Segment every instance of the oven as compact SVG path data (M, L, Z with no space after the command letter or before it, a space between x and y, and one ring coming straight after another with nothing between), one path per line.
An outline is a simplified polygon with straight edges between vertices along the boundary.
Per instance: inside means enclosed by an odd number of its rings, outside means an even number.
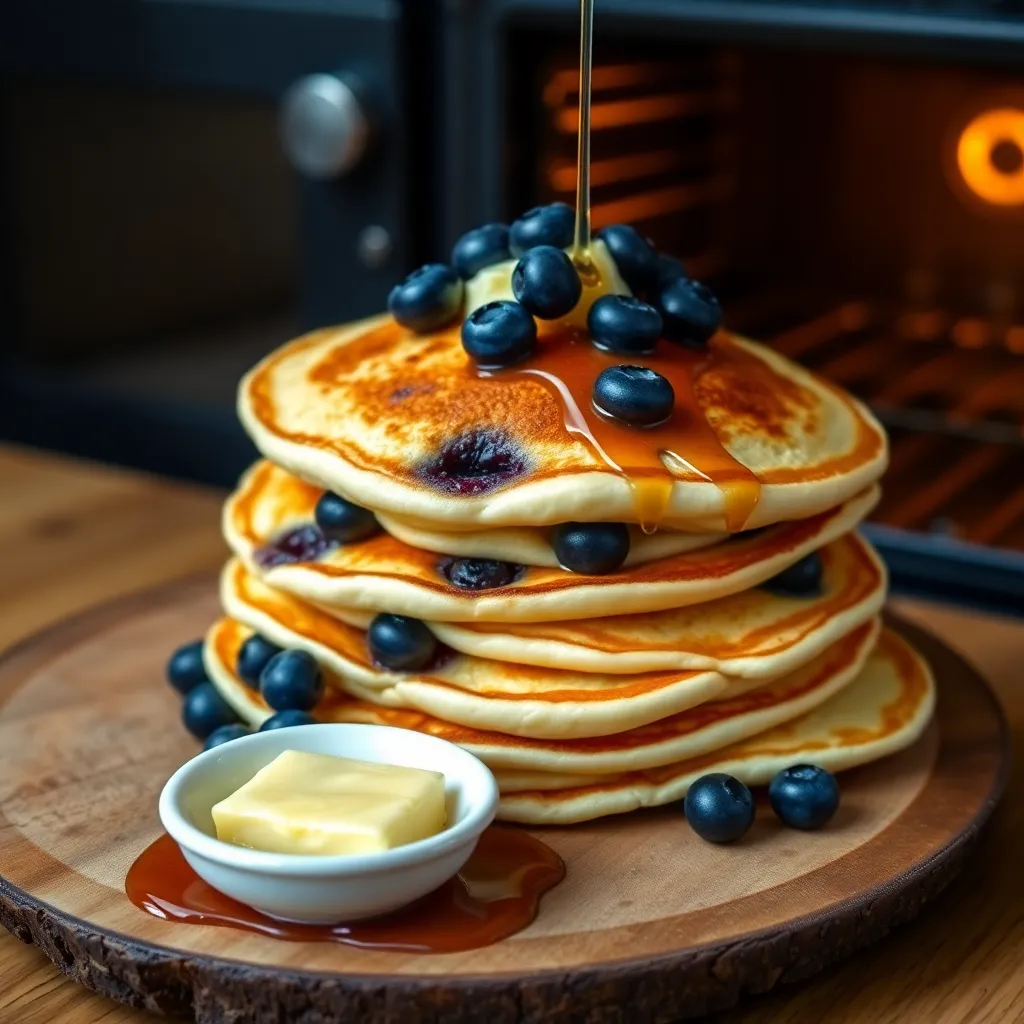
M433 251L429 133L433 67L426 7L386 0L15 0L5 6L0 59L0 436L207 482L227 484L255 454L234 418L233 401L238 378L257 358L306 327L366 315L382 309L394 280Z
M711 0L598 0L595 24L592 192L594 226L627 220L713 285L723 302L727 326L773 346L867 401L891 432L892 464L870 531L887 556L897 586L1024 611L1024 3L739 3ZM507 218L537 202L573 199L577 92L576 0L495 0L446 6L448 239L487 218Z
M27 0L16 0L0 38L0 435L195 479L228 484L253 454L233 416L237 377L259 356L300 330L378 311L393 283L418 263L443 257L463 229L554 199L573 199L578 0ZM773 345L864 398L888 426L894 450L883 501L870 526L900 588L1022 612L1024 595L1024 6L1023 0L793 0L597 0L592 177L595 224L629 220L713 285L723 300L728 326Z

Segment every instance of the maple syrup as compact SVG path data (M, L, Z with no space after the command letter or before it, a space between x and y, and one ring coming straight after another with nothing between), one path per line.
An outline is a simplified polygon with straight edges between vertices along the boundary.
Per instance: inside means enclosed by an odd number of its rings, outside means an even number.
M570 333L568 337L547 338L526 364L499 371L477 370L481 378L524 374L540 381L561 404L565 428L611 469L625 476L633 491L636 517L645 533L653 533L666 515L675 478L665 463L668 459L684 471L694 471L715 485L724 497L726 530L733 532L742 529L761 495L757 477L728 453L699 409L694 394L694 379L716 355L673 347L671 354L645 356L642 363L668 379L674 389L676 404L671 416L662 424L642 429L627 427L593 408L592 387L601 371L624 360L596 350L582 333ZM590 167L590 128L593 37L593 0L580 0L580 55L576 211L572 259L585 286L594 287L601 279L591 255Z
M582 442L611 469L626 477L633 489L637 517L645 532L652 532L664 518L676 477L665 464L666 460L713 483L724 495L726 529L738 532L747 521L760 496L760 484L755 475L726 450L699 407L694 391L694 381L725 356L713 343L705 353L666 344L655 353L642 357L643 365L666 377L675 391L675 406L667 420L651 427L634 429L598 411L592 404L593 385L601 371L623 362L623 357L596 349L583 331L572 331L545 339L527 362L499 370L471 369L478 377L492 380L521 374L537 380L561 403L565 429Z
M453 953L482 947L502 940L526 927L536 917L541 897L565 877L564 862L547 845L522 830L493 825L482 834L476 849L458 875L430 894L404 908L384 916L340 925L305 925L280 921L227 897L199 878L169 835L162 835L141 854L127 873L124 890L133 904L153 916L178 923L239 929L289 941L338 943L355 947L418 953Z
M591 237L590 188L590 146L591 90L593 41L593 0L580 0L581 30L580 35L579 102L577 160L577 182L574 241L572 258L583 284L590 287L598 285L600 278L590 252Z

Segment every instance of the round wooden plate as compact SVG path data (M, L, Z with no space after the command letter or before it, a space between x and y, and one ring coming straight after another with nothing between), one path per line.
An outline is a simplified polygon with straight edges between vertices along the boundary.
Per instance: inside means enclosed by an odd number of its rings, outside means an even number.
M546 896L534 925L497 945L461 954L415 955L283 942L233 931L165 922L139 911L124 897L123 882L131 862L159 833L157 797L163 782L197 747L177 721L177 698L162 679L165 656L181 641L200 635L218 611L214 585L206 580L179 583L98 609L38 636L10 653L0 667L0 922L26 942L36 943L65 974L126 1003L170 1013L194 1013L199 1022L464 1021L468 1020L667 1021L732 1005L740 994L808 975L910 919L957 874L1002 791L1009 757L1008 735L998 705L978 675L938 641L903 623L897 625L931 661L939 686L938 720L911 750L843 776L843 807L832 826L816 834L783 829L763 808L749 837L733 847L714 847L697 839L674 807L540 833L567 861L567 880Z

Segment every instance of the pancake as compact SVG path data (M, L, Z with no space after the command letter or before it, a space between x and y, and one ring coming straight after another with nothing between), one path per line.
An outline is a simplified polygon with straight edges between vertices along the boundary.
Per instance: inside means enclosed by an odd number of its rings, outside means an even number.
M739 696L708 703L648 725L603 738L566 740L528 739L469 728L415 712L383 707L343 695L335 685L315 711L322 721L385 724L425 732L464 746L495 770L511 770L531 780L565 785L563 776L570 773L573 786L607 781L606 773L636 771L706 754L799 716L834 696L857 675L875 644L879 631L877 621L868 623L806 667L781 679ZM230 620L222 620L211 634L205 650L209 675L219 690L249 725L258 726L271 713L257 692L245 685L234 670L238 648L251 631Z
M922 734L931 717L935 699L934 682L926 662L902 639L887 628L857 678L834 696L803 716L711 753L658 768L607 777L603 782L578 785L571 776L546 773L495 772L502 794L498 813L503 820L535 824L568 824L682 800L691 784L704 774L724 771L751 786L767 784L778 771L797 763L813 763L836 773L884 757L912 744Z
M653 434L619 425L622 458L606 459L585 434L594 426L589 391L600 370L625 360L597 352L566 325L544 326L541 344L523 367L479 374L461 345L460 323L420 336L384 316L313 332L268 355L242 380L237 407L243 425L265 457L318 485L378 510L451 530L507 526L542 526L577 520L640 523L647 518L635 484L655 474L666 489L654 517L659 524L697 532L731 531L811 516L849 500L878 479L888 460L883 429L860 402L766 347L720 331L703 354L662 341L655 353L634 359L676 381L676 405L672 417L675 458L641 455ZM510 263L489 268L468 283L466 310L485 297L509 294ZM740 514L733 506L736 473L756 489ZM564 374L535 372L544 360L565 362ZM585 400L568 396L577 383ZM573 312L583 316L592 295Z
M838 507L812 517L734 536L727 542L601 576L588 576L559 569L525 566L516 582L506 587L471 592L451 586L443 576L444 558L405 544L385 533L327 551L315 560L270 566L261 550L291 529L311 523L320 489L267 462L257 463L244 477L224 507L223 530L230 547L253 571L261 573L269 584L329 609L398 613L436 622L544 622L656 611L702 603L755 587L811 552L852 530L878 501L876 485Z
M222 601L229 616L281 646L305 650L330 671L332 683L353 695L385 706L414 709L463 725L533 738L591 737L611 734L649 723L710 700L735 695L758 685L758 680L730 679L718 672L675 670L626 676L577 672L481 659L449 652L432 667L417 673L392 673L373 664L368 654L365 633L308 604L270 588L232 562L222 576Z
M506 527L465 532L443 531L392 515L380 513L378 519L389 534L412 547L453 556L492 559L530 566L557 568L559 564L551 543L549 529L533 527ZM649 535L637 526L630 526L630 549L624 565L628 567L711 546L728 538L726 533L688 533L661 529Z
M707 603L652 613L546 623L427 623L438 638L454 649L483 658L591 672L631 673L684 669L714 669L732 677L772 678L795 669L880 612L886 596L887 576L884 565L867 540L852 532L818 550L822 565L822 587L819 596L789 597L758 587Z

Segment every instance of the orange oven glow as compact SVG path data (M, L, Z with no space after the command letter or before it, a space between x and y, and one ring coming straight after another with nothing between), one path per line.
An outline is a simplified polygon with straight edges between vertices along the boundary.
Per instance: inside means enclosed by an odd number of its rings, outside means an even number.
M968 123L959 136L956 155L958 168L965 183L972 192L986 202L1000 206L1024 205L1024 108L1001 107L984 111L976 116Z

